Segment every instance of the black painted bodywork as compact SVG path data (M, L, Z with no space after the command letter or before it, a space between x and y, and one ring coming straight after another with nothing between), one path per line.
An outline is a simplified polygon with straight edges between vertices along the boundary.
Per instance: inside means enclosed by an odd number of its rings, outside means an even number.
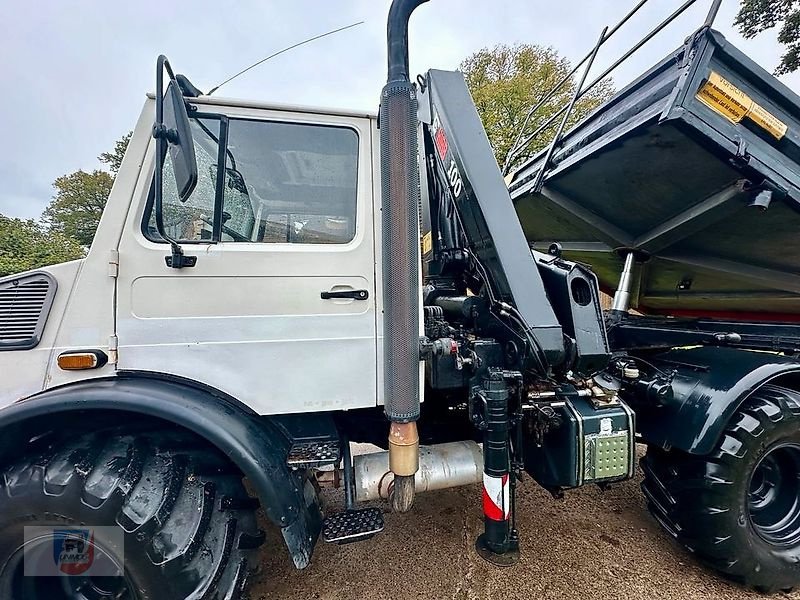
M648 317L626 314L621 316L615 315L609 326L609 338L614 348L627 351L665 349L700 345L733 347L780 352L795 355L800 353L800 327L797 323L765 322L750 322L720 319Z
M569 342L568 351L571 355L569 363L573 372L589 376L604 369L609 362L610 352L600 302L596 277L590 269L555 256L534 252L534 256L547 293L548 298Z
M795 359L772 353L713 347L700 347L674 350L648 357L647 361L665 373L675 373L671 384L673 396L659 403L642 397L635 389L624 389L620 395L636 410L638 431L644 442L665 448L676 448L696 455L706 455L712 452L731 418L749 394L761 386L779 377L791 377L800 373L800 364Z
M282 529L283 535L296 566L301 569L308 565L321 525L320 510L315 501L309 506L304 495L302 478L285 467L289 441L269 418L260 417L237 401L223 394L193 385L148 374L126 374L115 378L90 380L49 390L28 398L0 411L0 456L20 451L31 435L38 435L49 426L59 427L65 419L86 419L93 424L96 414L115 413L123 420L139 417L156 418L192 431L228 456L252 484L270 520Z

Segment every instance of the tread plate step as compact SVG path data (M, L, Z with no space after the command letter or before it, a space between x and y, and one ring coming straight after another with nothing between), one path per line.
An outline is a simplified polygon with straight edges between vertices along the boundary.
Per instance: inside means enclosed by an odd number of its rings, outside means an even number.
M338 441L332 441L309 442L297 442L293 444L289 451L287 459L287 466L295 468L309 468L333 464L337 464L340 460L340 445Z
M349 510L329 516L323 521L322 535L325 542L333 542L341 544L365 540L384 530L384 520L382 511L378 508L366 508L357 510Z

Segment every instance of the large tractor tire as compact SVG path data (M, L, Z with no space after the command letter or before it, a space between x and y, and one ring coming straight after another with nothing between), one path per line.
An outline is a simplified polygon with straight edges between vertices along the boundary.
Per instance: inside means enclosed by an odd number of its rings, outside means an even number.
M247 495L237 470L223 456L193 436L178 431L138 432L117 429L85 434L69 439L62 435L50 442L47 435L15 462L0 467L0 597L4 600L153 600L204 599L231 600L243 597L251 552L262 540L254 515L258 502ZM74 574L48 577L25 573L26 566L37 574L46 561L54 561L54 549L65 545L59 537L82 526L94 534L93 526L103 530L95 536L92 561L111 560L122 567L120 576L90 576ZM42 527L45 533L30 538L23 543L25 526Z
M714 452L708 456L693 456L676 450L666 451L651 446L642 461L644 476L643 490L652 514L671 535L703 561L733 580L766 593L792 588L800 584L800 392L768 384L752 394L732 419Z

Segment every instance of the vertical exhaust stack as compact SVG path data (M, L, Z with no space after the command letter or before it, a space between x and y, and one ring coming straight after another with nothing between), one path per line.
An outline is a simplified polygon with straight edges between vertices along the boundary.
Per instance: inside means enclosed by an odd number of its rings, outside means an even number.
M390 421L389 444L390 467L395 476L393 492L390 499L394 510L404 512L410 509L414 496L414 476L419 467L419 441L416 424L420 411L419 372L419 249L418 214L420 198L419 182L416 91L409 78L408 39L408 23L413 10L428 0L394 0L389 11L387 33L388 59L388 79L381 93L380 122L382 196L384 332L384 350L385 364L384 381L385 413Z

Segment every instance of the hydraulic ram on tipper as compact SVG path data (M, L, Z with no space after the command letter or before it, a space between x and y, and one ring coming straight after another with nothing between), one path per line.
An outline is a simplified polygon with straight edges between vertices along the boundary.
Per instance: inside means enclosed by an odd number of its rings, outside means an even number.
M419 372L419 278L420 258L419 254L418 209L420 202L417 130L418 126L416 91L409 78L408 45L408 21L413 11L426 0L394 0L389 11L387 38L388 52L388 78L381 94L380 113L380 140L381 144L383 296L384 300L385 412L390 421L389 450L390 467L395 476L394 490L391 499L394 510L404 512L410 508L414 498L414 476L419 467L419 441L416 424L420 411Z

